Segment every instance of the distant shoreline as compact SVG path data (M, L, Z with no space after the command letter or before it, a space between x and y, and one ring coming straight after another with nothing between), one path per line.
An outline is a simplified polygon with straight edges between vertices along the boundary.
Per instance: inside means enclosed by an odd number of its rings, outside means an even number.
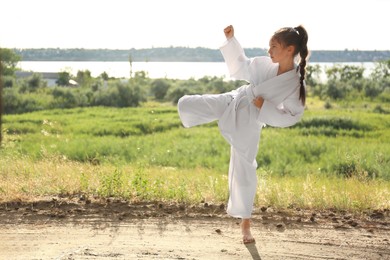
M78 49L74 48L70 49L51 48L31 49L13 49L16 54L20 55L22 61L102 61L153 62L223 62L223 57L218 49L198 48L174 47L166 48L134 49L123 50L117 49ZM370 51L350 50L312 50L310 58L310 62L373 62L385 60L390 60L390 50L374 50ZM267 55L267 50L259 48L249 48L245 50L247 57Z

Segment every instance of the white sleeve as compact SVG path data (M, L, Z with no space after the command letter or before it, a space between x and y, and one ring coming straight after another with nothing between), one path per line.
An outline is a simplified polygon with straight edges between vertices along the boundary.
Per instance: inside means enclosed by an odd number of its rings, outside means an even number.
M304 111L304 107L298 97L294 94L290 96L280 104L276 105L266 100L265 100L258 116L259 121L271 126L276 127L287 127L291 126L295 124L300 120L303 115Z
M223 44L220 48L222 54L227 65L230 76L235 79L240 80L245 80L249 82L250 80L249 66L252 59L247 58L243 49L240 44L235 37L232 37Z

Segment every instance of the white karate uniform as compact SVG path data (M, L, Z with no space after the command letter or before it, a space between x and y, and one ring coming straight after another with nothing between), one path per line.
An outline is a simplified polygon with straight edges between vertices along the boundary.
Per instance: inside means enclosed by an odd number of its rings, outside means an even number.
M221 133L231 146L231 154L229 168L229 197L227 213L233 217L250 218L252 213L257 184L256 170L257 166L256 158L261 130L265 124L277 127L288 127L298 122L303 115L304 107L299 99L299 72L295 69L277 76L278 66L268 57L257 57L249 59L235 37L227 41L220 49L232 78L246 80L249 84L227 93L221 94L185 95L178 101L178 112L184 127L190 127L218 120L218 125ZM262 96L265 100L260 111L253 103L253 99L258 96Z

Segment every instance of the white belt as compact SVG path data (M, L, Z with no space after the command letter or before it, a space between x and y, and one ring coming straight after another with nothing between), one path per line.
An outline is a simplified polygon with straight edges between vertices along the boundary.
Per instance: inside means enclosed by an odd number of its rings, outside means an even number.
M252 103L252 101L255 97L253 91L253 87L250 83L249 85L244 86L244 89L240 91L240 93L234 98L237 100L235 106L235 110L241 109L242 108Z

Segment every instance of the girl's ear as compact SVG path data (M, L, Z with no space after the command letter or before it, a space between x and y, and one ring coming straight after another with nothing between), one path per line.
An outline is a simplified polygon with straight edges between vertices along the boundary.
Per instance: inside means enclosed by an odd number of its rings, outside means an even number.
M295 50L295 47L292 45L291 45L287 47L287 50L289 54L293 55Z

